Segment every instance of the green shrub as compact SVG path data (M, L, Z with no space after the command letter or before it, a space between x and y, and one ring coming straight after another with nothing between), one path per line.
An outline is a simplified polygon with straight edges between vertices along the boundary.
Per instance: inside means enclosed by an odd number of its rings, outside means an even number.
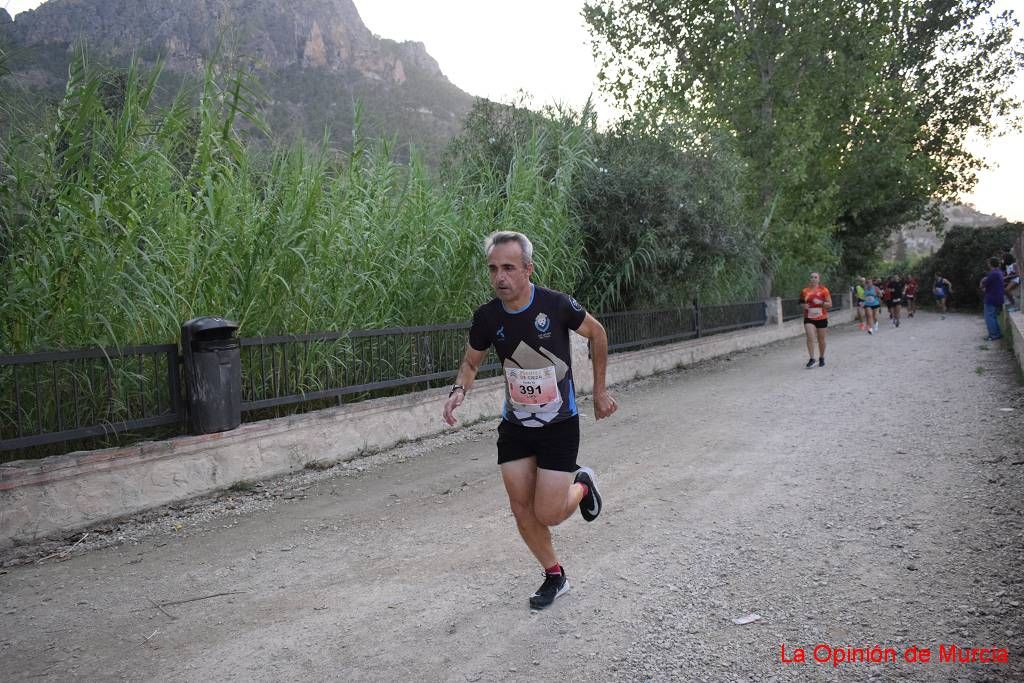
M687 304L695 295L707 303L752 299L761 275L753 235L743 215L737 181L739 163L724 150L711 145L706 149L685 149L685 136L667 126L655 131L624 123L598 137L595 147L596 168L587 171L576 201L585 235L590 272L583 288L605 308L619 310Z
M696 295L708 303L753 299L761 273L753 237L741 209L740 164L726 149L711 142L699 149L687 135L666 125L655 130L636 122L622 121L609 131L599 132L590 106L576 112L552 107L538 113L525 108L479 101L468 117L464 132L450 144L443 167L446 175L466 166L485 175L499 175L511 167L514 152L535 139L538 171L566 192L582 239L587 262L576 296L592 309L602 311L685 305ZM567 177L561 169L569 159L575 175Z
M958 226L949 230L941 247L935 254L923 260L914 271L920 282L920 302L925 303L933 302L932 285L936 276L940 274L951 282L953 288L950 303L963 308L977 308L981 306L981 293L978 286L980 281L990 269L986 262L989 257L1002 255L1004 248L1011 245L1024 229L1024 224L1012 223L1003 226L987 228L974 228Z

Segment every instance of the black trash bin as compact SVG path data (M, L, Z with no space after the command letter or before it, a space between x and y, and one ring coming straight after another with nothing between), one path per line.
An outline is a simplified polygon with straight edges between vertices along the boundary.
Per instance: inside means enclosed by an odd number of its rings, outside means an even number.
M239 426L241 419L241 387L240 342L237 336L238 324L218 317L199 317L184 323L181 330L181 337L191 429L194 434L202 434L227 431Z

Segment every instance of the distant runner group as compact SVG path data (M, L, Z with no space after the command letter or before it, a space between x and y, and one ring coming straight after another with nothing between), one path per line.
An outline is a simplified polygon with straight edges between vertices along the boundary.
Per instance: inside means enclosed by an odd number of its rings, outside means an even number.
M853 292L860 329L870 334L876 333L879 328L878 311L884 303L887 308L892 327L900 327L904 307L909 318L913 318L917 310L917 299L919 287L918 279L912 276L905 279L899 274L894 274L883 282L881 279L868 279L860 276ZM933 293L941 312L945 314L945 300L951 290L949 281L937 275Z
M919 280L912 276L905 278L897 273L884 280L859 277L852 291L859 329L872 336L879 331L879 309L885 304L891 325L895 328L900 327L904 309L910 319L916 314L919 288ZM806 343L809 358L806 364L807 369L825 366L826 336L828 325L828 311L833 305L832 296L828 288L821 284L819 273L810 273L808 284L801 290L799 301L802 308ZM945 318L947 301L953 290L950 280L937 273L932 286L932 294L939 312ZM1018 278L1015 268L1009 274L1008 278ZM990 325L990 338L994 334ZM815 346L819 354L815 358Z

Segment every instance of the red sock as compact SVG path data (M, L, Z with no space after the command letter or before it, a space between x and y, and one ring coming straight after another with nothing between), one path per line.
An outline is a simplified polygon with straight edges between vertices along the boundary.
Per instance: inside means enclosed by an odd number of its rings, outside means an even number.
M589 487L585 484L581 482L576 482L576 485L577 484L583 488L584 493L584 497L586 497L589 493Z
M550 567L545 570L546 574L553 575L557 575L562 574L562 569L560 564L556 563Z

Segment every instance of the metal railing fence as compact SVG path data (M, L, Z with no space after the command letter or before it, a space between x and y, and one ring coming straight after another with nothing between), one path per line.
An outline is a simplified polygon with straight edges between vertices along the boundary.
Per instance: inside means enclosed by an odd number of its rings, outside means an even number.
M691 339L698 336L697 310L691 306L682 308L600 314L597 318L605 328L609 339L609 352L612 353Z
M799 298L789 299L784 298L782 301L782 305L783 321L788 321L800 318L803 314L803 310Z
M768 318L767 303L762 301L752 302L706 306L699 307L700 336L708 336L753 327L766 325Z
M0 453L43 445L179 423L185 418L181 394L178 345L168 344L108 349L92 349L0 356Z
M118 444L83 440L127 434L126 440L139 440L141 431L161 426L159 438L186 432L187 413L181 356L175 343L114 349L94 349L0 356L0 462L53 454L53 450L36 447L80 441L80 447L92 448ZM241 408L247 421L276 416L281 408L298 413L349 400L401 393L451 381L458 373L470 322L440 325L248 338L241 338ZM608 332L611 352L642 348L767 324L767 307L764 301L710 306L693 305L672 309L610 313L598 316ZM478 376L482 378L499 374L501 368L492 350Z
M340 400L346 396L396 389L451 379L456 376L465 347L469 322L439 325L346 332L331 332L241 339L242 353L242 412L333 398ZM493 375L499 367L492 354L477 376L484 377Z
M644 348L767 324L767 304L762 301L743 303L705 306L698 304L684 307L602 314L597 316L607 330L610 353Z

